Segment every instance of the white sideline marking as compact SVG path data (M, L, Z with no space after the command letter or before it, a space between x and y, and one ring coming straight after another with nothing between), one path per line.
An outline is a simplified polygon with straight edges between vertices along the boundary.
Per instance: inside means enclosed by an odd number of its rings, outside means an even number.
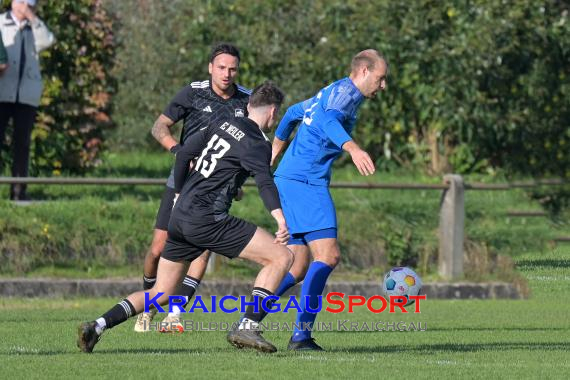
M27 348L23 346L11 346L9 350L9 353L12 354L26 354L30 353L35 354L39 354L40 350L36 348Z
M527 276L528 280L545 281L570 281L570 277L568 276Z

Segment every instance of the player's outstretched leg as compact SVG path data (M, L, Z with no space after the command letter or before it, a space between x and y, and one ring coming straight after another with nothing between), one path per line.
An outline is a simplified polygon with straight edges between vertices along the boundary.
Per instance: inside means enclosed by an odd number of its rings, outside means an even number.
M319 351L323 350L314 340L311 335L311 331L318 314L307 311L307 301L312 310L317 309L319 301L318 296L322 295L327 280L332 271L337 264L340 258L340 252L336 238L325 238L310 241L309 245L314 257L314 261L310 265L301 290L300 299L301 312L298 313L294 332L287 349L299 351Z
M177 295L185 298L186 302L182 307L185 309L188 304L197 290L204 275L207 267L210 256L210 251L206 251L201 255L192 261L187 273L177 291ZM180 319L180 316L182 311L177 305L173 305L172 310L163 320L159 332L164 333L177 333L185 331Z
M276 347L263 337L259 324L267 314L267 310L277 298L274 293L293 262L293 254L285 246L273 243L274 237L261 228L257 228L254 236L242 252L239 257L253 261L263 266L256 279L249 303L244 316L229 332L227 336L228 342L238 348L252 348L262 352L272 353L277 351Z
M168 297L175 294L176 289L188 267L188 262L174 262L161 258L158 265L157 280L155 286L148 291L140 291L132 294L114 306L95 321L85 322L80 325L78 331L77 345L81 351L89 353L92 352L100 337L105 330L113 327L124 322L130 317L144 311L146 293L148 293L148 299L154 299L160 293L164 293L155 301L161 306L168 303Z

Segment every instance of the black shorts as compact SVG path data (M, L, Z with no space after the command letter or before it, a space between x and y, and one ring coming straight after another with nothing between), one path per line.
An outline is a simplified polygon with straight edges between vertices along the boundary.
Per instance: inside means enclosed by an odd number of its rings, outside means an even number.
M199 224L179 219L175 217L171 218L168 230L168 236L165 247L162 253L161 257L171 261L191 261L201 255L205 250L209 250L225 256L229 258L234 258L238 256L252 239L258 226L230 215L219 222L213 222L206 224Z
M159 208L156 219L155 228L160 230L167 231L170 218L173 206L175 194L175 189L166 186L162 196L161 202Z

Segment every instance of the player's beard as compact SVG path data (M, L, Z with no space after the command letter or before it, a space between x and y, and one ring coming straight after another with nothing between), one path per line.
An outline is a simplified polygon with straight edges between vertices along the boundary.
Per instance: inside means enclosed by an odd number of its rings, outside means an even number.
M216 87L220 90L224 92L225 92L230 88L233 83L231 80L229 82L225 82L221 80L219 81L214 82Z

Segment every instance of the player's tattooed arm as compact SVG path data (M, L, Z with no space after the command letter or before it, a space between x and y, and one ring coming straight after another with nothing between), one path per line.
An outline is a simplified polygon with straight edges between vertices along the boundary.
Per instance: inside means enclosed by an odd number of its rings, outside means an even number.
M170 131L170 129L175 122L163 114L161 114L156 120L152 128L151 132L154 138L167 150L172 151L172 148L179 144L173 137Z

